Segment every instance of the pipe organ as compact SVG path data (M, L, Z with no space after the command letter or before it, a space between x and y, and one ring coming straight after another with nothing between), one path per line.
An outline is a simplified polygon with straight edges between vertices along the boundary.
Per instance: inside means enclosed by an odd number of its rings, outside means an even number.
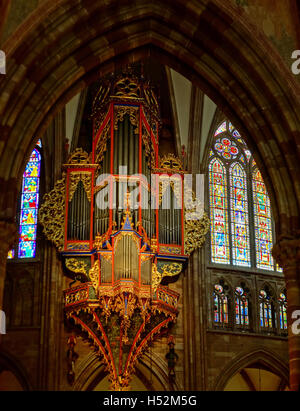
M159 106L154 92L149 83L129 73L123 74L102 82L94 99L92 110L93 130L92 151L88 153L79 148L72 153L63 168L62 177L51 192L45 195L39 216L46 236L55 244L62 256L66 275L77 280L64 293L66 317L81 335L92 340L100 360L105 366L114 390L128 389L136 362L154 338L176 321L179 295L168 286L169 282L176 281L186 265L192 251L203 244L209 225L208 217L203 213L200 218L186 220L186 206L184 202L184 171L180 160L172 154L163 157L159 157L159 131L160 127Z

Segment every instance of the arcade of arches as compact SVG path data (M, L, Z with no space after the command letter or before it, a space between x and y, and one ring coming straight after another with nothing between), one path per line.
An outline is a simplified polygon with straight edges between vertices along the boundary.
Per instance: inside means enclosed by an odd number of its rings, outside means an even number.
M129 387L133 390L300 390L300 335L294 331L295 313L300 307L300 78L292 73L290 57L299 44L300 9L296 0L275 3L269 0L228 1L216 0L96 0L12 0L0 4L0 49L6 53L6 74L0 74L0 307L6 317L6 334L0 334L0 390L103 390L127 388L127 371L130 375ZM99 165L106 169L108 158L120 166L125 152L133 174L144 167L158 173L173 169L183 178L186 173L203 175L203 198L207 227L200 242L196 233L189 234L197 244L189 254L182 244L188 225L176 212L135 213L128 200L125 214L94 212L94 228L86 205L93 204L85 173L93 174ZM118 263L120 242L131 263L124 262L127 285L132 279L129 267L140 272L136 283L145 294L137 295L130 315L126 312L119 322L122 308L114 308L110 293L101 300L102 282L110 283L114 294L114 278L106 281L110 258ZM49 234L50 219L57 220L47 193L59 202L59 184L66 186L66 226L62 247L57 233ZM141 272L141 262L153 261L152 271L161 276L150 301L145 291L149 284ZM72 303L77 304L85 289L88 294L83 310L72 311ZM120 360L118 374L114 371L115 351L119 358L129 352L126 364ZM138 291L122 291L124 307L132 307L129 296ZM127 320L140 333L129 348L131 335ZM95 285L94 271L101 263L101 284ZM165 215L170 215L183 226L181 234ZM155 94L147 93L147 80L154 86ZM93 194L103 189L96 182L91 189ZM70 195L72 177L77 174L75 187ZM106 117L98 115L105 107L109 104ZM134 266L135 252L139 255L139 265ZM114 335L114 326L120 327L121 334ZM128 365L134 356L135 362L132 370ZM83 206L75 211L76 201ZM173 273L164 274L172 265ZM133 112L139 106L139 117ZM110 301L109 309L102 301Z

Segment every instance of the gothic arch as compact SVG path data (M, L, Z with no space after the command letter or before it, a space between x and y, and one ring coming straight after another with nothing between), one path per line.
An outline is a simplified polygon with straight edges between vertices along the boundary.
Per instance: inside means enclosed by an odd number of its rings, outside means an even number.
M248 366L250 366L253 364L258 363L268 368L270 371L279 376L284 380L285 380L287 385L289 380L289 371L288 367L283 360L274 353L264 349L265 348L259 348L257 349L240 355L233 359L229 364L224 367L216 381L215 384L214 390L219 391L223 391L228 381L237 373Z
M241 18L233 7L219 0L202 0L196 3L177 0L161 2L154 0L150 3L145 0L116 2L115 0L92 2L61 0L55 3L48 0L30 16L6 43L3 48L7 55L7 74L3 79L0 89L2 97L0 108L1 121L0 132L2 137L0 175L3 191L9 192L0 206L2 217L9 218L13 217L22 170L36 139L41 137L53 117L71 97L102 74L112 71L119 63L137 60L151 54L183 74L204 90L234 123L243 134L261 169L271 197L278 233L294 234L299 227L299 185L297 186L300 165L296 142L300 132L299 105L296 94L299 88L288 69L267 39L257 33L245 17ZM40 32L44 38L40 42Z
M259 284L258 291L263 290L267 287L270 293L271 300L274 302L276 299L276 295L277 295L276 291L276 287L275 286L271 281L265 280ZM258 295L255 297L258 298Z
M84 391L89 390L95 380L100 378L100 379L104 378L107 374L104 369L105 367L101 363L98 356L94 353L90 353L79 362L76 366L76 377L75 382L72 388L74 392L75 391Z
M1 348L0 359L0 372L6 370L4 371L8 371L12 372L22 387L24 391L29 391L33 389L26 371L18 359L17 359L12 355L6 351L2 349Z
M76 377L75 382L72 388L73 391L82 391L91 390L103 379L108 376L104 366L99 361L99 357L94 353L90 353L76 365ZM144 373L143 370L146 369L151 370L151 373L161 387L162 390L167 391L169 390L168 375L168 370L166 365L157 354L151 353L151 356L146 352L142 359L137 363L135 375L139 378L149 391L155 391L153 384ZM175 383L175 389L180 390L179 386Z

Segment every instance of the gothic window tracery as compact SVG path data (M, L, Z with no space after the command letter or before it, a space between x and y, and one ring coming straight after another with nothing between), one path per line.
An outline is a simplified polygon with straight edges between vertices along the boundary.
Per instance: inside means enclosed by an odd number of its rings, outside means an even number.
M272 271L282 271L275 264L271 254L274 237L274 233L271 213L270 200L260 172L249 149L240 134L230 122L224 121L216 130L209 158L209 190L211 233L211 262L213 263L253 268Z
M259 305L260 325L261 329L268 330L266 331L271 331L275 326L274 308L272 298L270 292L267 288L265 288L260 290L259 295Z
M212 261L216 263L229 264L230 262L229 244L228 225L228 212L227 193L226 170L219 159L214 158L209 165L210 197L211 207L211 219L212 229L211 231L212 235L211 239L212 253Z
M284 292L281 292L278 299L279 311L279 324L280 330L287 330L287 300L286 296Z
M235 324L240 327L244 328L248 328L250 324L249 311L249 304L248 293L243 287L239 286L235 288Z
M213 297L214 299L214 323L217 324L222 325L227 325L229 322L229 315L228 298L224 290L224 287L220 284L215 284L214 287Z

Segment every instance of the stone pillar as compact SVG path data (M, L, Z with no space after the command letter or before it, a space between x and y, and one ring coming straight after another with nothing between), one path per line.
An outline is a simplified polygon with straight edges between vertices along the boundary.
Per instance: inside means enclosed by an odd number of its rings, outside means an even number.
M6 273L6 265L8 253L17 239L18 239L18 232L15 223L10 222L1 220L0 223L0 310L3 306L3 301L4 285Z
M282 236L274 246L272 254L276 261L283 269L286 284L287 294L287 301L288 305L287 309L288 323L289 358L290 374L290 390L297 391L300 389L300 330L296 333L294 327L291 327L296 320L293 316L294 311L300 311L300 237Z
M188 267L183 279L183 313L184 335L184 366L185 384L184 389L191 391L206 390L207 386L206 377L206 341L207 317L205 272L204 259L204 249L194 251L188 262Z

